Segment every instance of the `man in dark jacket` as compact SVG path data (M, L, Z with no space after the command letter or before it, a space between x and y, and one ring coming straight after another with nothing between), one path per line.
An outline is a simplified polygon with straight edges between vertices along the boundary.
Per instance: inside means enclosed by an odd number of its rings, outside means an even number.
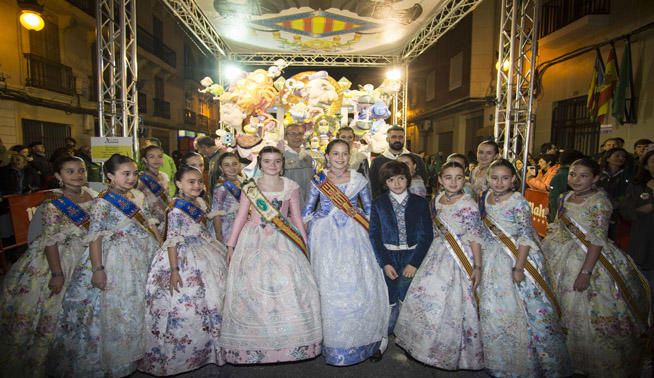
M30 163L31 167L38 173L39 179L39 189L48 189L51 180L53 176L53 168L50 162L46 156L46 149L44 144L40 141L35 141L37 142L30 143L28 147L29 147L32 160Z
M377 197L386 191L383 186L379 173L382 165L389 161L396 160L400 155L410 153L415 156L416 166L416 174L422 177L424 182L428 184L428 174L423 160L416 154L412 153L404 147L405 143L405 130L401 127L396 125L388 129L387 134L387 141L390 147L380 155L374 158L369 173L369 177L373 199Z

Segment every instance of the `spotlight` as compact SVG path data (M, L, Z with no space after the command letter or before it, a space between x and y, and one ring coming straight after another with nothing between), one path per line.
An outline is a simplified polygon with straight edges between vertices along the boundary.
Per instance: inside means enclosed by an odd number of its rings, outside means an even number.
M400 69L394 68L394 69L387 70L385 75L387 79L394 81L398 81L400 80L402 76L402 71L401 73Z

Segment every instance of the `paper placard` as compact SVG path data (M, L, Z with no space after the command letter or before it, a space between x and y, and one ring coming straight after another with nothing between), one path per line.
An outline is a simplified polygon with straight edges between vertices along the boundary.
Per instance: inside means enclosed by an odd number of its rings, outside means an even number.
M133 158L133 145L132 138L128 137L92 137L91 142L92 162L101 163L106 161L114 154L120 154Z

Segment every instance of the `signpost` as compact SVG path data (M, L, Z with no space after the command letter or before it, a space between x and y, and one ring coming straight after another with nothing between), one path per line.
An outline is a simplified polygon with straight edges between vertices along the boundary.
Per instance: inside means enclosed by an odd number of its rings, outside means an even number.
M120 154L134 158L133 153L133 141L131 137L92 137L91 139L92 161L96 163L102 163L109 159L114 154Z

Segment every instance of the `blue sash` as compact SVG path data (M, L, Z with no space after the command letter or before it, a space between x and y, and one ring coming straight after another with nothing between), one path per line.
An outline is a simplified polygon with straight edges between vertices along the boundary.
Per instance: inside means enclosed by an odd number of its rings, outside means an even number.
M88 213L73 201L67 197L63 195L51 201L52 204L64 215L70 219L73 223L79 227L83 227L88 229L89 225L90 217Z
M478 204L479 212L480 210L480 215L482 219L486 217L486 198L488 194L488 190L484 191L483 191L480 197Z
M165 197L165 192L163 187L152 177L146 174L141 174L139 179L152 193L161 198L166 202Z
M106 191L98 195L107 201L119 210L130 219L134 217L140 210L138 206L128 199L116 193L110 191Z
M225 180L222 186L238 200L240 200L241 193L241 189L237 185L232 182L228 180Z
M120 211L129 218L137 221L145 230L149 232L160 242L160 235L148 225L146 220L141 212L139 207L131 201L123 196L110 191L105 191L98 196L104 199Z
M172 207L181 210L189 216L195 221L199 223L203 224L205 220L205 212L191 202L181 199L176 199Z

